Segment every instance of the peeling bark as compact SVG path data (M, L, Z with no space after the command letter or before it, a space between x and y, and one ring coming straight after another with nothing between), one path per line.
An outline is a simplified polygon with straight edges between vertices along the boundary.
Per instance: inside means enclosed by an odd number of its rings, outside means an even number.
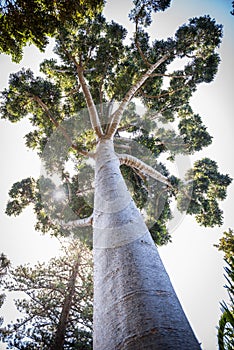
M145 349L150 350L154 349L163 350L192 350L201 349L188 322L160 258L155 245L139 211L136 207L126 187L119 168L119 160L114 151L112 140L101 140L97 146L95 183L94 230L94 350L140 350Z

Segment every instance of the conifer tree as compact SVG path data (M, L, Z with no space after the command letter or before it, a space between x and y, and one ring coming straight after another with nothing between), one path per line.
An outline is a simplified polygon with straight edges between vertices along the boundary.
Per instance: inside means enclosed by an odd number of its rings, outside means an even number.
M7 344L9 349L51 349L49 350L76 349L88 350L92 349L92 305L93 295L92 272L92 258L90 250L78 240L73 240L68 244L64 244L60 257L53 258L47 263L39 263L33 267L29 265L21 265L15 268L11 268L7 277L3 281L5 289L8 293L15 292L20 292L20 296L15 301L16 308L23 314L20 318L1 329L1 337Z

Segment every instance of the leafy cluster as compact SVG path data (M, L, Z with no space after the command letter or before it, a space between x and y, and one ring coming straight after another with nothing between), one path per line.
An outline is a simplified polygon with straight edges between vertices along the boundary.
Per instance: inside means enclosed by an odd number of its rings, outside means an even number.
M189 170L185 178L186 182L182 189L178 191L178 206L180 210L184 210L184 205L187 205L186 197L190 196L190 202L187 211L188 214L194 214L197 220L201 225L213 227L213 226L222 224L223 213L218 204L218 201L226 198L227 187L232 181L229 175L224 175L219 173L217 163L208 158L204 158L195 162L193 169Z
M48 43L48 36L53 36L57 31L68 23L77 23L82 22L85 16L93 16L102 9L104 3L103 0L90 0L84 1L70 0L66 1L40 0L16 0L10 0L6 1L2 0L0 3L0 51L11 55L13 60L17 62L21 60L23 47L28 43L33 43L42 50L43 50Z
M70 179L67 174L64 174L64 181L57 187L49 180L42 177L38 182L32 178L28 178L14 184L9 192L10 199L7 204L6 214L10 216L12 215L16 216L20 214L25 207L32 205L37 219L35 229L46 234L48 232L56 236L61 234L65 236L72 233L64 228L61 232L60 226L56 221L56 219L61 219L67 221L73 219L72 215L76 215L82 218L91 215L92 211L92 206L89 204L92 203L92 198L87 199L87 189L89 188L91 180L87 175L87 168L81 168L79 180L76 175ZM83 238L89 242L92 240L90 231L88 230ZM76 230L74 230L73 234L76 234ZM41 194L43 191L43 199Z
M152 12L155 13L159 11L163 11L170 6L170 4L171 0L151 0L153 1L147 0L135 0L133 1L134 5L134 9L131 12L129 16L130 19L134 22L138 21L140 24L146 27L150 25L152 22Z

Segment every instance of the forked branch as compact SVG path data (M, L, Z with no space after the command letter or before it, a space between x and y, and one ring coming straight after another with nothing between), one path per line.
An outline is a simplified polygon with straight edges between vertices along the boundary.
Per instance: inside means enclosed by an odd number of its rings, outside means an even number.
M139 89L151 75L169 56L168 55L164 55L163 57L154 64L151 65L146 72L131 88L126 94L124 98L120 104L119 108L112 114L110 123L106 136L109 138L113 137L118 127L121 120L122 114L125 109L127 105L134 96L135 94Z

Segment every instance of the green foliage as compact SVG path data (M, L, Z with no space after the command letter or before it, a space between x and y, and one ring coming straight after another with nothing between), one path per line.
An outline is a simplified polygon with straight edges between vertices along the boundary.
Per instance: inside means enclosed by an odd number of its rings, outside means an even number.
M46 154L43 160L45 168L51 173L56 172L61 174L61 182L58 189L50 180L41 178L40 182L33 180L16 184L10 193L11 199L7 207L7 213L17 215L29 204L33 204L37 219L36 229L46 232L53 232L57 235L61 233L55 223L57 219L72 220L74 213L81 218L91 214L93 200L91 192L92 173L77 151L94 151L96 142L95 135L88 119L87 106L78 77L78 66L82 70L89 89L98 110L103 129L107 130L107 117L114 101L121 101L129 90L145 73L148 66L165 56L165 60L137 91L136 96L148 110L139 117L133 102L124 113L120 127L115 136L116 149L127 138L150 152L141 152L140 156L170 179L174 179L173 188L164 190L157 182L149 186L149 179L144 179L144 175L130 168L122 167L125 177L131 184L132 195L141 210L149 201L146 218L152 223L152 233L158 243L170 239L165 230L166 223L170 218L170 201L175 198L181 211L185 210L196 218L201 225L208 226L220 225L222 221L222 213L218 202L226 197L226 190L231 181L228 175L219 174L215 161L206 159L196 162L193 169L188 174L185 183L171 175L165 166L159 166L162 155L174 162L178 154L191 154L209 145L212 139L198 114L193 112L190 106L190 99L200 83L209 83L214 79L220 59L216 51L221 42L223 28L208 16L192 18L178 29L174 36L165 40L151 39L146 31L151 22L153 13L166 10L170 5L170 0L153 1L143 0L134 0L130 20L136 24L136 31L130 43L126 43L127 30L112 20L109 24L99 11L103 2L90 0L86 2L55 2L33 1L26 4L22 12L23 2L15 1L2 7L3 28L8 28L12 39L18 43L13 51L12 45L5 41L11 53L21 49L26 42L34 42L41 50L46 44L48 35L53 36L56 43L55 49L58 59L48 59L41 63L41 71L44 77L35 77L30 70L23 70L10 76L9 87L2 92L0 111L2 118L15 122L27 116L34 128L25 137L27 147L37 150L40 156ZM175 61L180 63L180 68L171 73L169 65ZM65 197L57 201L52 194L60 189ZM27 14L27 19L19 35L17 26ZM20 15L14 28L6 23ZM178 127L169 130L166 124L173 121ZM72 172L65 167L69 161L74 165ZM155 205L163 206L163 202L166 209L155 210ZM43 187L43 200L39 194L39 186ZM48 190L44 186L44 182L48 181ZM43 31L40 21L43 14ZM158 195L153 196L153 186ZM64 229L62 234L69 234ZM123 137L121 130L126 133Z
M20 214L25 207L32 204L37 220L35 225L35 229L44 233L48 232L55 236L60 235L68 235L72 232L65 229L61 230L59 225L56 223L56 219L61 219L67 221L72 219L71 215L75 213L77 215L82 218L91 215L92 209L88 203L92 203L92 199L88 200L82 193L85 192L85 185L90 186L91 179L87 176L86 168L81 168L79 179L76 175L70 179L65 173L64 178L60 188L56 188L54 184L49 180L42 177L40 181L36 181L32 178L28 178L14 184L9 192L10 199L7 204L6 214L10 216L12 215L16 216ZM91 241L91 232L87 229L87 236L82 238L85 240ZM40 188L47 189L43 191L44 200L42 201ZM57 195L61 193L62 194L61 198ZM78 186L82 182L82 187ZM74 229L74 234L76 234L76 230Z
M37 220L35 228L40 231L44 233L51 232L56 235L60 232L58 227L52 223L50 219L46 213L41 201L41 195L39 189L38 182L32 178L28 178L14 184L9 192L9 196L12 199L8 201L6 209L6 214L10 216L12 215L16 216L20 214L24 208L31 204L33 205L34 213L36 214Z
M219 350L232 350L234 346L234 331L233 333L234 325L234 318L233 313L231 313L229 309L225 303L222 304L223 309L223 313L221 317L219 322L218 337Z
M178 126L180 134L180 135L183 139L184 144L186 144L186 151L191 154L193 152L201 150L202 148L210 145L212 141L212 138L207 131L207 129L202 123L201 117L200 116L196 114L192 114L192 110L190 114L184 112L186 111L180 111L179 115L181 119Z
M187 55L194 55L195 51L197 56L192 58L204 59L204 63L207 58L209 58L215 48L220 45L221 41L222 33L222 26L216 24L214 19L211 19L209 15L197 18L193 18L189 20L189 24L185 24L178 29L175 36L177 42L176 47L176 52L183 57Z
M9 349L49 349L53 343L59 328L59 320L64 317L66 305L70 305L67 319L65 323L65 340L63 348L68 350L75 349L87 350L92 349L92 300L93 296L92 285L92 258L91 253L87 247L78 241L72 240L69 245L64 245L61 256L51 259L47 264L43 263L39 263L33 267L27 265L23 265L10 269L8 278L3 279L5 290L11 293L15 291L20 292L22 296L15 300L15 305L22 315L18 320L1 329L1 336L3 341L7 343Z
M178 193L178 206L179 210L183 211L185 202L187 205L187 197L190 196L191 198L187 212L190 215L194 214L197 220L201 225L213 227L213 226L222 224L222 212L218 205L218 201L226 198L226 193L227 187L232 181L228 175L224 175L218 172L218 167L216 162L211 160L208 157L195 162L193 169L189 170L185 178L186 182L184 187Z
M148 196L147 189L143 180L136 171L135 171L130 167L126 165L122 165L121 167L121 171L123 176L125 180L129 184L131 184L131 194L138 208L141 209L144 207L146 201Z
M69 23L78 23L83 21L86 16L93 16L103 8L103 0L92 0L82 1L72 0L64 1L42 0L30 0L26 1L20 0L14 1L16 0L4 1L0 1L0 51L11 55L13 60L17 62L21 60L22 56L22 49L27 43L36 45L42 51L48 43L48 36L54 36L58 31Z
M220 238L219 243L220 244L214 246L217 247L219 251L223 251L225 254L225 259L230 265L232 262L232 261L234 250L234 235L233 230L229 229L228 231L224 232L222 237Z
M220 238L218 245L215 245L219 250L224 252L224 259L227 264L225 268L227 284L225 286L229 294L230 302L228 306L225 302L221 302L222 310L222 314L219 321L218 334L218 338L219 350L229 350L233 349L234 345L234 235L233 230L229 229L228 231L224 232L223 236Z
M146 27L150 25L152 21L151 16L153 11L155 13L159 11L163 11L170 6L170 4L171 0L134 0L133 2L135 6L134 7L130 14L129 18L135 22L136 21L137 21L141 24Z

